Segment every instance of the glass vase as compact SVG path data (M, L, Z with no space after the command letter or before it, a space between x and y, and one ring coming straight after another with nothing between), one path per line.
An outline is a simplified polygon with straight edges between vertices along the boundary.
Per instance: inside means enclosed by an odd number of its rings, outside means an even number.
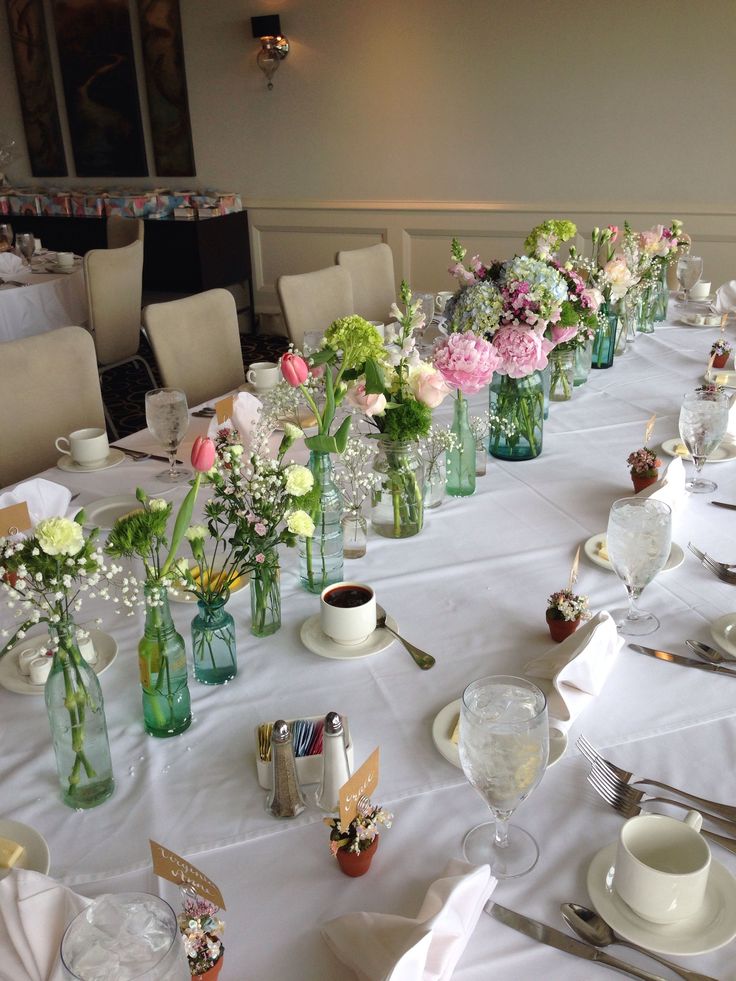
M221 594L212 596L206 600L201 598L198 601L199 612L194 618L191 625L194 674L197 681L209 685L222 684L232 679L237 673L235 630L233 617L225 608L230 593L226 590Z
M603 303L600 308L598 314L598 324L593 342L592 357L592 369L598 369L610 368L613 364L618 321L618 315L614 305L610 303Z
M138 645L139 665L145 730L151 735L162 738L177 735L186 730L191 723L190 695L187 682L187 667L184 640L176 630L171 615L166 587L158 583L145 583L144 588L146 607L146 618L143 637Z
M636 294L629 292L620 303L621 313L626 325L626 331L627 343L631 344L635 341L638 330L640 313L641 299Z
M344 554L344 559L354 559L363 557L366 553L367 547L367 520L363 515L360 507L347 509L343 515L342 522Z
M480 441L476 442L475 453L475 470L476 478L479 477L485 476L487 471L487 463L488 453L484 441Z
M668 269L667 263L663 262L661 266L659 278L657 282L656 293L656 299L654 315L655 322L662 322L667 319L669 296L669 290L667 277Z
M547 366L540 372L542 385L543 401L543 419L548 420L550 408L551 371L551 366L548 358Z
M425 469L424 494L423 506L425 511L429 509L434 509L442 505L445 496L446 478L445 460L441 457L439 457Z
M592 359L592 341L582 347L575 348L575 363L574 386L578 387L586 383L590 374Z
M475 440L469 423L467 401L458 389L454 402L454 413L450 431L455 435L458 445L457 449L446 451L446 493L451 496L471 496L475 491Z
M55 648L51 670L44 691L62 799L69 807L88 809L99 805L113 794L115 785L113 776L103 699L97 675L80 654L76 637L76 628L71 620L63 620L48 628Z
M653 286L647 286L642 293L640 313L638 328L638 333L654 333L654 305L653 298L654 290Z
M543 384L540 372L533 372L525 377L516 379L506 375L494 374L490 388L489 409L513 428L510 435L498 430L491 433L489 440L489 451L492 456L511 461L529 460L536 457L542 452L543 434Z
M554 350L549 354L550 376L550 400L555 401L565 401L572 398L574 386L575 360L574 352L570 350Z
M318 502L309 513L315 525L313 537L299 537L300 583L303 588L312 593L320 593L326 586L343 580L342 498L334 482L331 456L327 453L312 450L310 454L309 466L320 492Z
M407 538L418 534L423 526L424 471L415 443L408 441L395 441L383 438L378 440L378 448L373 467L381 482L372 490L371 524L378 535L390 538Z
M251 633L258 637L270 636L281 627L281 608L280 571L278 555L274 549L265 554L263 562L255 565L251 574Z
M616 340L614 352L616 357L622 356L626 350L628 337L626 320L620 309L623 304L622 300L619 305L619 314L616 331Z

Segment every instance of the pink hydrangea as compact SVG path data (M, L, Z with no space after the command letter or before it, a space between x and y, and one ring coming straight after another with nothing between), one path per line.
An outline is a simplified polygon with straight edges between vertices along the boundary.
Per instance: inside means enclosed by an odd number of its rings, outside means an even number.
M493 345L500 359L500 364L496 370L500 373L515 378L522 378L537 370L543 370L547 364L547 356L555 345L533 330L520 324L510 324L500 328L494 336Z
M473 394L489 383L493 373L498 367L500 359L492 344L485 339L470 333L458 333L441 338L436 344L433 359L435 366L449 385L459 389L465 395Z

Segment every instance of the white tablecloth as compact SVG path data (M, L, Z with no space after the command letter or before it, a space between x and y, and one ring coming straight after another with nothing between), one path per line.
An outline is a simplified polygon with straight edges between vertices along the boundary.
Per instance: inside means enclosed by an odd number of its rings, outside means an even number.
M565 583L576 547L604 529L612 500L632 493L625 457L641 444L646 420L657 412L654 443L676 436L680 397L699 383L716 330L669 326L643 337L607 371L596 371L569 403L552 404L541 457L526 463L504 463L491 459L474 498L445 500L416 539L393 541L370 535L367 556L345 565L346 575L371 583L405 635L438 658L434 669L422 673L398 643L377 656L351 662L324 661L299 643L299 625L318 609L318 599L297 587L297 554L283 555L281 631L263 641L250 636L248 590L230 599L238 630L239 675L223 689L191 683L194 723L182 737L160 741L144 735L135 654L143 620L99 611L120 645L119 657L102 678L118 790L109 802L90 812L74 813L59 802L43 700L0 691L2 816L30 823L51 843L52 874L87 895L130 889L153 890L176 902L175 890L150 872L149 837L188 857L220 886L227 904L223 980L323 981L347 976L319 937L319 924L345 910L370 910L415 915L429 882L440 875L448 857L459 857L465 831L488 816L485 804L435 749L430 735L433 718L470 680L488 673L515 673L550 644L544 616L547 595ZM586 870L596 852L616 837L622 821L586 785L586 767L573 746L579 732L628 767L715 799L736 803L733 750L736 739L736 681L649 660L625 648L604 690L569 732L572 745L513 819L532 832L542 846L539 863L529 875L497 886L497 901L564 929L558 907L563 900L587 903ZM381 780L374 798L396 813L367 877L353 881L342 875L330 855L321 813L311 808L291 822L270 818L255 773L254 727L260 722L322 714L333 709L348 715L358 764L381 745ZM643 603L663 621L650 643L681 652L688 637L708 642L710 621L736 608L735 587L717 581L687 552L682 567L660 575L644 592ZM586 963L541 946L483 915L454 975L462 981L543 978L586 981L594 974ZM674 539L685 549L689 540L725 560L736 560L736 514L713 508L708 494L689 497L675 522ZM51 470L47 475L80 492L79 505L141 485L153 492L161 465L146 461L80 477ZM615 576L582 558L579 585L595 610L623 605L624 589ZM688 960L688 966L727 981L736 979L734 945ZM716 499L736 501L736 462L706 467L719 486ZM188 641L193 608L172 606L179 629ZM736 875L736 856L714 845L713 856ZM144 432L131 439L132 446L155 446ZM207 424L193 419L190 439Z
M15 340L65 326L86 324L88 317L84 273L81 262L77 262L73 274L59 273L31 272L26 266L21 273L4 278L29 284L21 287L0 284L0 342ZM46 266L34 259L34 269Z

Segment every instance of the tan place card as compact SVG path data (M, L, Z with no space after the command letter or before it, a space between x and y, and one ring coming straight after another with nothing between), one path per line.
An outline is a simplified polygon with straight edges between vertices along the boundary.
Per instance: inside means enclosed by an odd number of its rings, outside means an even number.
M341 827L346 828L352 820L356 817L358 801L361 796L370 797L378 782L379 776L379 756L380 750L378 746L366 761L339 790L340 820Z
M15 535L26 530L30 529L32 524L26 502L21 502L16 504L0 509L0 536L6 537Z
M216 416L218 424L221 424L232 417L234 400L234 396L230 395L216 402L215 407Z
M155 874L179 886L191 884L200 896L224 910L226 909L222 895L215 883L185 859L154 841L149 839L152 857L153 869Z

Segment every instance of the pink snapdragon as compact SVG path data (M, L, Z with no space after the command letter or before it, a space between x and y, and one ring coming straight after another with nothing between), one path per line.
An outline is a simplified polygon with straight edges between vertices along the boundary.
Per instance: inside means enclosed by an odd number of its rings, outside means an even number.
M455 262L448 268L448 272L462 284L465 285L472 285L479 281L479 278L473 272L469 270L460 262Z
M440 338L435 346L433 358L435 366L449 385L458 389L465 395L473 394L489 383L492 375L500 363L500 358L490 341L470 333L459 333Z
M493 345L501 362L495 370L512 378L522 378L537 370L543 370L547 365L547 356L555 345L535 330L531 330L523 324L507 324L499 329L494 336Z
M348 389L345 400L348 404L364 413L367 417L379 416L383 414L387 404L385 396L381 393L375 394L367 394L365 388L365 381L359 381L352 384Z

